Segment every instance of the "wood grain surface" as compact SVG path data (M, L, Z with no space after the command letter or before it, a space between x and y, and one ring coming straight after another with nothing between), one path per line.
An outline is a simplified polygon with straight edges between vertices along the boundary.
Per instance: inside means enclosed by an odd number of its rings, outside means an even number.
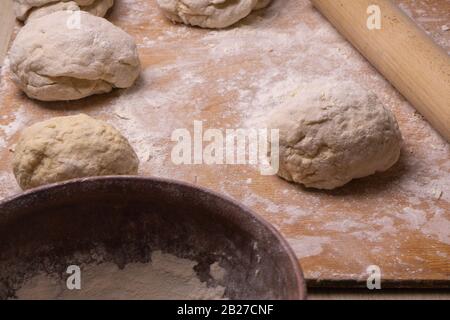
M160 15L154 2L149 0L119 0L108 19L135 37L144 69L142 76L133 88L71 102L45 103L31 100L18 91L10 80L7 63L3 68L0 91L0 199L19 192L10 168L14 147L21 129L41 119L83 112L112 123L125 134L136 149L141 160L140 174L167 177L195 183L228 195L252 208L279 229L296 251L310 287L364 287L367 276L366 267L377 264L382 270L383 287L427 288L448 287L450 283L450 153L448 145L414 110L329 24L306 0L277 0L266 10L256 12L239 24L224 31L211 31L171 24ZM174 165L170 159L170 153L175 143L170 139L173 130L180 128L192 129L194 120L203 120L206 128L240 128L297 94L301 83L317 78L344 79L350 77L378 93L381 99L397 116L404 138L404 145L399 163L387 172L353 182L343 188L330 192L307 190L274 177L260 175L258 169L249 165ZM405 11L446 50L450 50L450 34L441 27L450 21L450 3L444 0L423 1L401 0L395 2Z

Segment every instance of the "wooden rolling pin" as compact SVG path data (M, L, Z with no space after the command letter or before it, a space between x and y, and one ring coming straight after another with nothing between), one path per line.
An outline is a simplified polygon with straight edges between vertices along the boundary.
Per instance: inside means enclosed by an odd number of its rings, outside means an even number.
M310 0L313 4L334 26L342 35L346 37L373 66L391 82L397 89L432 125L450 143L450 56L430 38L407 16L394 4L388 0ZM375 11L367 9L374 5L378 6L381 14L381 28L369 30L367 21Z

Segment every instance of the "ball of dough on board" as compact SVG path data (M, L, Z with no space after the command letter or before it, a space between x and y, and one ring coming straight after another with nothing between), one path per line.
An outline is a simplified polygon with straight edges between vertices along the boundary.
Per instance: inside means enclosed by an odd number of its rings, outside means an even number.
M336 83L326 83L320 82L313 85L300 92L298 97L288 106L280 110L275 110L269 119L269 128L280 130L280 159L278 175L287 180L302 184L308 187L323 189L333 189L344 185L353 179L368 176L378 172L385 171L395 164L399 158L402 140L400 131L394 115L382 105L376 96L352 82Z
M62 10L83 10L97 16L103 17L114 4L114 0L14 0L13 5L16 18L25 22L42 16L51 13Z
M102 121L96 120L84 114L74 116L58 117L37 123L24 130L16 147L13 162L13 168L14 174L20 186L24 189L75 178L94 176L113 175L133 175L137 173L139 161L135 152L125 137L113 127Z
M139 76L140 70L140 63L136 46L132 37L103 18L97 17L82 11L59 11L28 22L21 30L12 45L9 55L13 81L30 97L38 100L47 101L75 100L95 94L110 92L113 88L126 88L131 86Z
M158 5L165 16L171 21L206 28L225 28L248 16L254 10L261 9L269 4L271 0L157 0Z

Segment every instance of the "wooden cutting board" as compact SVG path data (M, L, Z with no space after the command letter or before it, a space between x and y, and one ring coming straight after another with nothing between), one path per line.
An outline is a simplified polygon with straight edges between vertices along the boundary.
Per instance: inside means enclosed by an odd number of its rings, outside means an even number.
M31 100L20 93L8 78L10 72L6 61L2 70L0 93L0 199L20 192L12 174L10 165L15 144L21 129L39 120L82 112L107 121L122 131L134 146L141 160L140 175L168 177L194 183L228 195L249 206L278 228L291 244L298 256L310 286L365 286L368 266L375 265L381 267L383 287L450 287L450 147L423 119L330 25L306 0L274 0L274 4L266 10L256 12L236 26L222 31L205 30L168 23L159 13L153 0L116 0L117 4L107 19L136 37L144 70L135 87L73 102L45 103ZM280 108L301 93L304 84L313 81L340 81L351 78L380 95L381 100L396 114L404 139L401 160L388 172L353 182L343 188L329 192L309 190L286 182L274 176L262 176L254 165L174 165L169 156L176 143L170 140L174 129L187 128L192 134L194 121L203 121L203 128L226 129L262 127L264 115L274 108ZM450 2L445 0L424 1L396 0L398 4L442 46L450 51L450 33L443 25L450 25Z

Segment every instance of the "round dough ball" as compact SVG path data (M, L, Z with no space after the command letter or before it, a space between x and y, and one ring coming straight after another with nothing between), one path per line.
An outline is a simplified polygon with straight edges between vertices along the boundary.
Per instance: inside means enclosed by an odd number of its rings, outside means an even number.
M127 140L113 127L102 121L96 120L84 114L74 116L58 117L37 123L24 130L15 150L13 162L13 171L20 186L24 189L31 188L46 184L77 178L93 176L114 175L133 175L137 173L139 161L133 149Z
M368 92L355 83L349 82L331 84L320 82L316 83L302 91L293 104L281 110L276 110L270 117L269 125L270 129L279 129L280 137L279 152L280 150L279 176L287 180L302 184L308 187L323 189L333 189L344 185L353 179L368 176L378 172L385 171L395 164L399 158L402 140L400 131L394 115L381 104L376 95Z
M229 26L248 16L253 10L257 10L267 6L271 0L157 0L157 3L165 16L172 21L205 28L224 28Z
M47 101L75 100L95 94L110 92L113 88L126 88L131 86L139 76L140 70L140 63L136 46L132 37L103 18L97 17L82 11L59 11L31 21L22 28L13 43L9 55L13 81L30 97L38 100Z
M103 17L114 4L114 0L14 0L13 4L14 6L14 11L17 19L27 22L27 21L61 10L83 10L97 16Z

